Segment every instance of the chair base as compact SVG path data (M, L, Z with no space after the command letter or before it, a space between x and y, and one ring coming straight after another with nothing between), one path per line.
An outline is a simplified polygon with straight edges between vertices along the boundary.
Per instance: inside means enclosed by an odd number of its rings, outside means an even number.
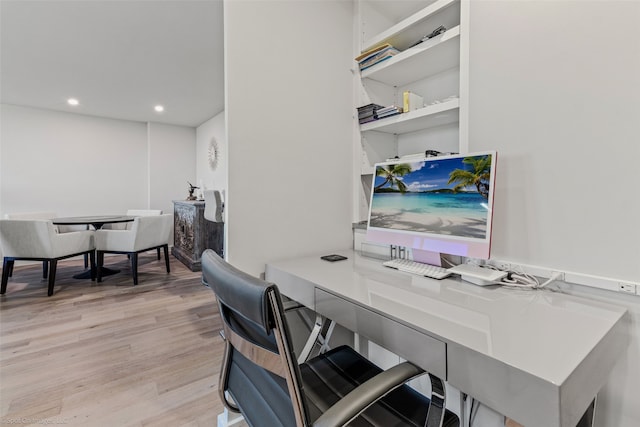
M9 277L12 276L15 261L43 261L43 278L48 278L48 296L52 296L54 287L58 261L82 255L89 256L91 268L89 275L92 281L96 279L96 262L94 250L90 250L56 258L26 257L4 257L3 262L3 266L2 279L0 287L0 294L5 294L6 292Z
M122 254L126 255L130 258L132 266L133 278L134 286L138 284L138 254L144 252L156 249L158 253L158 259L160 259L160 249L164 250L165 264L167 273L170 273L170 264L168 254L168 244L151 247L136 251L117 251L97 250L97 281L102 283L102 278L104 274L104 253Z
M240 414L233 413L226 408L224 408L223 412L217 416L217 427L230 427L240 425L245 421L244 417Z

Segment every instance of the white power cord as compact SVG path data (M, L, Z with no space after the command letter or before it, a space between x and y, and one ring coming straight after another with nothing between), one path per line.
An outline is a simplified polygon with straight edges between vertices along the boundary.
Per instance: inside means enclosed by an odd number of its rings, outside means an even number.
M542 288L548 285L562 276L564 274L561 272L554 272L549 278L548 280L538 286L538 288Z
M493 284L498 284L506 287L530 289L532 290L543 288L563 276L563 272L554 272L546 281L541 284L537 278L523 271L519 272L511 271L509 275L499 281L493 282ZM483 267L490 269L500 271L505 271L491 265L486 265Z

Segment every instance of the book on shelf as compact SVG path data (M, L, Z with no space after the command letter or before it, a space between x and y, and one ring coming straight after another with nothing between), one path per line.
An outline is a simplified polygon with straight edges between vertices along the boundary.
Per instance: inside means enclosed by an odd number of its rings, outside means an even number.
M359 120L359 124L363 124L378 120L377 116L372 116L360 119Z
M391 58L400 52L393 47L389 47L364 60L359 63L359 67L361 71L371 67L381 62Z
M377 64L390 58L400 52L389 43L385 43L380 45L366 51L354 59L359 63L359 67L361 71Z
M414 93L406 90L403 94L403 112L409 112L424 107L424 102L423 97Z
M381 114L393 111L397 111L402 112L402 108L393 105L385 107L384 107L377 110L377 114Z
M357 108L358 114L359 123L361 124L369 122L377 119L377 111L381 108L383 108L383 106L373 103Z
M385 108L381 105L380 105L373 103L372 103L359 107L357 107L357 110L360 114L360 112L365 112L370 111L377 110L381 108Z
M394 105L390 105L392 106L385 107L376 111L376 116L377 114L378 119L380 119L388 117L399 114L403 112L403 108L398 107Z
M363 124L402 113L403 109L394 105L384 107L377 104L369 104L369 105L358 108L358 115L359 123Z
M381 63L382 62L387 60L393 57L395 55L389 55L371 64L360 68L360 71L363 71Z
M392 47L389 43L385 43L380 45L379 45L368 50L363 52L358 56L354 59L358 62L361 62L362 60L366 60L368 57L386 48L391 47Z

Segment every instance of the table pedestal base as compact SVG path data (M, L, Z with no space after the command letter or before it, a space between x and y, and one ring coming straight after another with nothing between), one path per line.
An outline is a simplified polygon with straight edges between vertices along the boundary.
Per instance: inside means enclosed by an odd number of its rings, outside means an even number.
M108 276L116 274L120 272L121 271L116 269L112 269L102 266L104 267L95 267L97 268L101 268L102 273L102 277ZM91 277L91 272L92 271L88 270L81 273L74 275L73 278L78 279L90 279Z

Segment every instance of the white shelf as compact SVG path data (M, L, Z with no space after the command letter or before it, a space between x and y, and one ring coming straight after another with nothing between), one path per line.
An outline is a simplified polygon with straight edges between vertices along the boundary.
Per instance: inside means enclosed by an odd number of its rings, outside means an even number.
M397 87L434 75L451 68L458 67L460 63L460 27L456 26L442 34L398 54L391 58L361 72L361 77L370 79Z
M458 122L459 118L459 99L453 99L448 101L427 106L420 109L367 123L360 126L361 132L374 131L392 134L402 134Z
M391 42L395 46L411 45L416 40L415 36L409 29L418 25L422 22L436 14L441 12L450 6L457 3L460 0L438 0L415 13L384 31L364 42L361 50L365 51L386 42Z
M372 175L374 172L374 166L372 165L363 165L361 168L361 175Z

